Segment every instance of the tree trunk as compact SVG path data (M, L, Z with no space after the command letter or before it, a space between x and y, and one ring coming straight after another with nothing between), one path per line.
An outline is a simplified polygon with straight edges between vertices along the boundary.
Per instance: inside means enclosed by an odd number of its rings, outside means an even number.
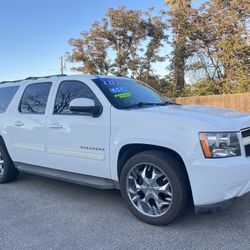
M183 90L183 89L185 85L185 52L186 48L185 43L185 39L182 39L179 34L177 34L176 39L175 49L174 54L174 78L176 89L179 91Z

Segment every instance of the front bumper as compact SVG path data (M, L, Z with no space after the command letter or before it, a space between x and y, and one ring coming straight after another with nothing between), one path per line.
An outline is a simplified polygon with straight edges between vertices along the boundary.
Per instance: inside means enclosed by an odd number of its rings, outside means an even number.
M193 195L194 205L199 208L199 207L203 208L208 207L215 204L215 208L218 203L220 203L238 197L242 196L250 191L250 158L238 157L231 157L233 158L213 159L203 159L197 160L193 163L189 169L189 176Z
M195 206L195 212L198 214L202 214L213 213L221 211L226 209L230 207L232 203L233 199L229 199L231 200L227 200L219 203L207 205L203 205Z

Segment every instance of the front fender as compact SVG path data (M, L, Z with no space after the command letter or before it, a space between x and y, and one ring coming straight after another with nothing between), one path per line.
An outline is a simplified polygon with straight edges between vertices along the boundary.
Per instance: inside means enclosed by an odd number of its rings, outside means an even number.
M206 122L200 120L196 120L183 116L172 114L161 115L156 113L137 110L130 111L118 110L113 108L111 112L111 127L110 150L110 166L111 178L118 181L118 158L120 150L126 145L133 144L141 144L157 146L175 151L182 159L186 167L188 174L192 172L190 169L192 167L192 163L196 160L204 157L200 144L199 137L199 131L212 131L216 129L213 124L209 124Z
M147 139L143 138L128 137L121 140L116 140L111 146L111 166L110 164L111 178L114 180L118 181L118 162L119 154L123 147L128 145L137 144L152 146L156 146L172 150L173 151L180 155L183 161L186 166L188 165L188 157L183 149L177 145L172 143L160 140L154 139L149 140L147 137Z

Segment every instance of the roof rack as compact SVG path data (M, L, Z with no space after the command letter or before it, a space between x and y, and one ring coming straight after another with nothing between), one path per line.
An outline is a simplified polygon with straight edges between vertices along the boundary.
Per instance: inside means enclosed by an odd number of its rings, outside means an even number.
M8 81L4 81L0 82L0 84L11 83L15 83L20 82L26 80L24 79L22 80Z
M0 82L0 84L11 83L16 83L27 80L35 80L43 78L59 77L63 77L68 75L65 74L60 74L56 75L52 75L37 77L29 77L24 79L11 81L4 81Z
M61 77L68 76L65 74L59 74L57 75L51 75L39 77L29 77L24 80L35 80L43 78L59 77Z

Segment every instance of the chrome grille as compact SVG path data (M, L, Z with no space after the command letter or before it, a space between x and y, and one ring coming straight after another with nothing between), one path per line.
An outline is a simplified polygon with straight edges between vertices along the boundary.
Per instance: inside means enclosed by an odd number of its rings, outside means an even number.
M243 139L243 142L245 146L245 149L246 157L250 157L250 144L248 143L249 141L248 136L250 139L250 128L246 128L246 129L241 130L241 134Z
M243 138L250 137L250 128L246 129L243 129L241 132Z

